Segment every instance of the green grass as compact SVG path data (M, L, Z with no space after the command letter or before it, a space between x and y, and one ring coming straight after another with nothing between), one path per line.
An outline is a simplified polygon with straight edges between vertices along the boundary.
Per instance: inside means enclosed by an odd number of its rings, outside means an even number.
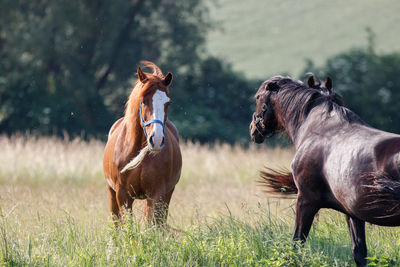
M354 47L365 47L367 40L366 27L370 27L376 35L376 47L378 52L390 52L399 50L400 34L400 17L397 13L400 9L400 2L395 0L380 1L372 0L359 0L351 1L339 0L335 1L315 0L298 1L294 0L263 0L220 0L215 4L211 4L211 17L217 21L217 30L208 34L207 48L210 53L218 56L232 63L235 69L243 72L249 77L264 79L272 75L286 73L298 76L305 66L305 59L310 59L320 66L329 57Z
M257 172L266 162L270 166L288 166L293 153L291 149L271 149L253 146L245 149L239 146L217 145L213 147L190 143L182 143L183 163L182 177L172 198L168 220L169 231L144 226L141 210L143 201L135 201L134 214L125 218L124 224L116 229L109 214L105 182L101 169L102 150L105 145L99 141L63 140L53 138L15 137L9 138L0 136L0 214L0 266L349 266L353 265L350 240L344 216L332 211L322 211L315 222L305 246L296 248L291 241L294 225L294 201L269 199L257 182ZM394 266L400 264L400 228L387 228L367 225L367 239L371 264Z
M32 218L37 226L29 230L30 234L20 241L18 237L20 229L17 222L9 221L2 213L0 219L0 264L14 266L183 266L345 266L352 266L352 259L350 242L343 217L331 214L317 223L304 247L294 246L291 241L292 223L268 216L268 211L260 206L260 215L253 214L253 223L244 222L231 216L223 216L189 226L182 230L165 231L155 228L143 227L130 217L125 218L124 225L116 229L110 221L102 225L92 226L83 224L67 214L57 218L50 216ZM400 264L400 254L398 241L399 231L394 229L382 231L369 226L371 234L368 244L370 248L370 264L395 266Z

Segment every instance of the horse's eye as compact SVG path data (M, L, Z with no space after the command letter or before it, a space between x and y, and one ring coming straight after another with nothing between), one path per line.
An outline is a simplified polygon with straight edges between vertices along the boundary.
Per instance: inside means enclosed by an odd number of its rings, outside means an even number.
M267 108L267 106L265 102L262 106L262 110L265 111Z

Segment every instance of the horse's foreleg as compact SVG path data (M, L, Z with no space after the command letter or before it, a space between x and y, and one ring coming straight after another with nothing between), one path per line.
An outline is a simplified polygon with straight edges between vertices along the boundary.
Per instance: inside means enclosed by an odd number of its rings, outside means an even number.
M110 210L112 213L114 218L112 219L120 219L120 216L119 209L116 196L116 192L111 187L107 186L109 191L109 200Z
M367 262L366 259L367 253L367 249L365 237L365 221L352 217L351 217L347 215L346 217L348 225L352 243L352 247L353 257L358 267L359 266L366 266Z
M144 214L147 224L150 225L153 223L154 212L154 208L155 202L153 199L147 198L146 201L146 205L144 209Z
M162 226L162 227L166 226L166 222L168 214L169 203L174 189L171 190L171 191L161 196L154 196L151 198L149 198L145 201L147 201L145 209L145 216L148 224L150 224L154 223L158 226Z
M293 240L299 240L303 243L305 242L311 228L313 221L314 217L318 211L320 209L314 205L300 196L299 196L297 200L296 211L295 234L294 232Z
M120 216L124 215L123 214L124 209L131 211L133 202L134 200L133 196L131 196L127 190L123 188L118 188L116 194L117 202L119 210Z
M165 227L166 225L167 218L169 209L169 205L174 189L171 190L171 191L162 196L156 204L155 209L155 213L154 215L155 219L155 223L159 226Z

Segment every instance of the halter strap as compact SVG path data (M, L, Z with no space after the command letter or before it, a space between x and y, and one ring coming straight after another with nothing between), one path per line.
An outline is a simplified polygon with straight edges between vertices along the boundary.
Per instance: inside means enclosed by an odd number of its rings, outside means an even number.
M262 107L261 111L259 113L255 115L253 115L253 119L256 130L260 133L259 134L267 138L269 138L273 136L275 134L276 130L274 130L270 132L267 131L264 122L264 116L267 111L267 102L269 102L270 97L270 93L267 97L267 98L263 104Z
M165 130L165 126L163 122L163 121L156 119L150 120L145 122L143 119L142 114L142 101L141 99L139 111L140 122L142 123L143 127L142 127L147 140L148 137L145 128L146 127L153 123L155 123L160 124L163 128L163 133Z

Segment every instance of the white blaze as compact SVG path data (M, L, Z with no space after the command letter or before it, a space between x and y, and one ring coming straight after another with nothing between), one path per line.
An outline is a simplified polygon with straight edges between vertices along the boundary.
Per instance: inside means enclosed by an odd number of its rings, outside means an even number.
M152 101L153 101L153 120L157 120L164 122L165 111L164 113L165 104L170 101L170 99L166 94L165 92L158 90L154 93ZM154 148L161 148L161 144L164 138L163 127L161 124L157 123L153 123L153 131L154 135L153 138Z

